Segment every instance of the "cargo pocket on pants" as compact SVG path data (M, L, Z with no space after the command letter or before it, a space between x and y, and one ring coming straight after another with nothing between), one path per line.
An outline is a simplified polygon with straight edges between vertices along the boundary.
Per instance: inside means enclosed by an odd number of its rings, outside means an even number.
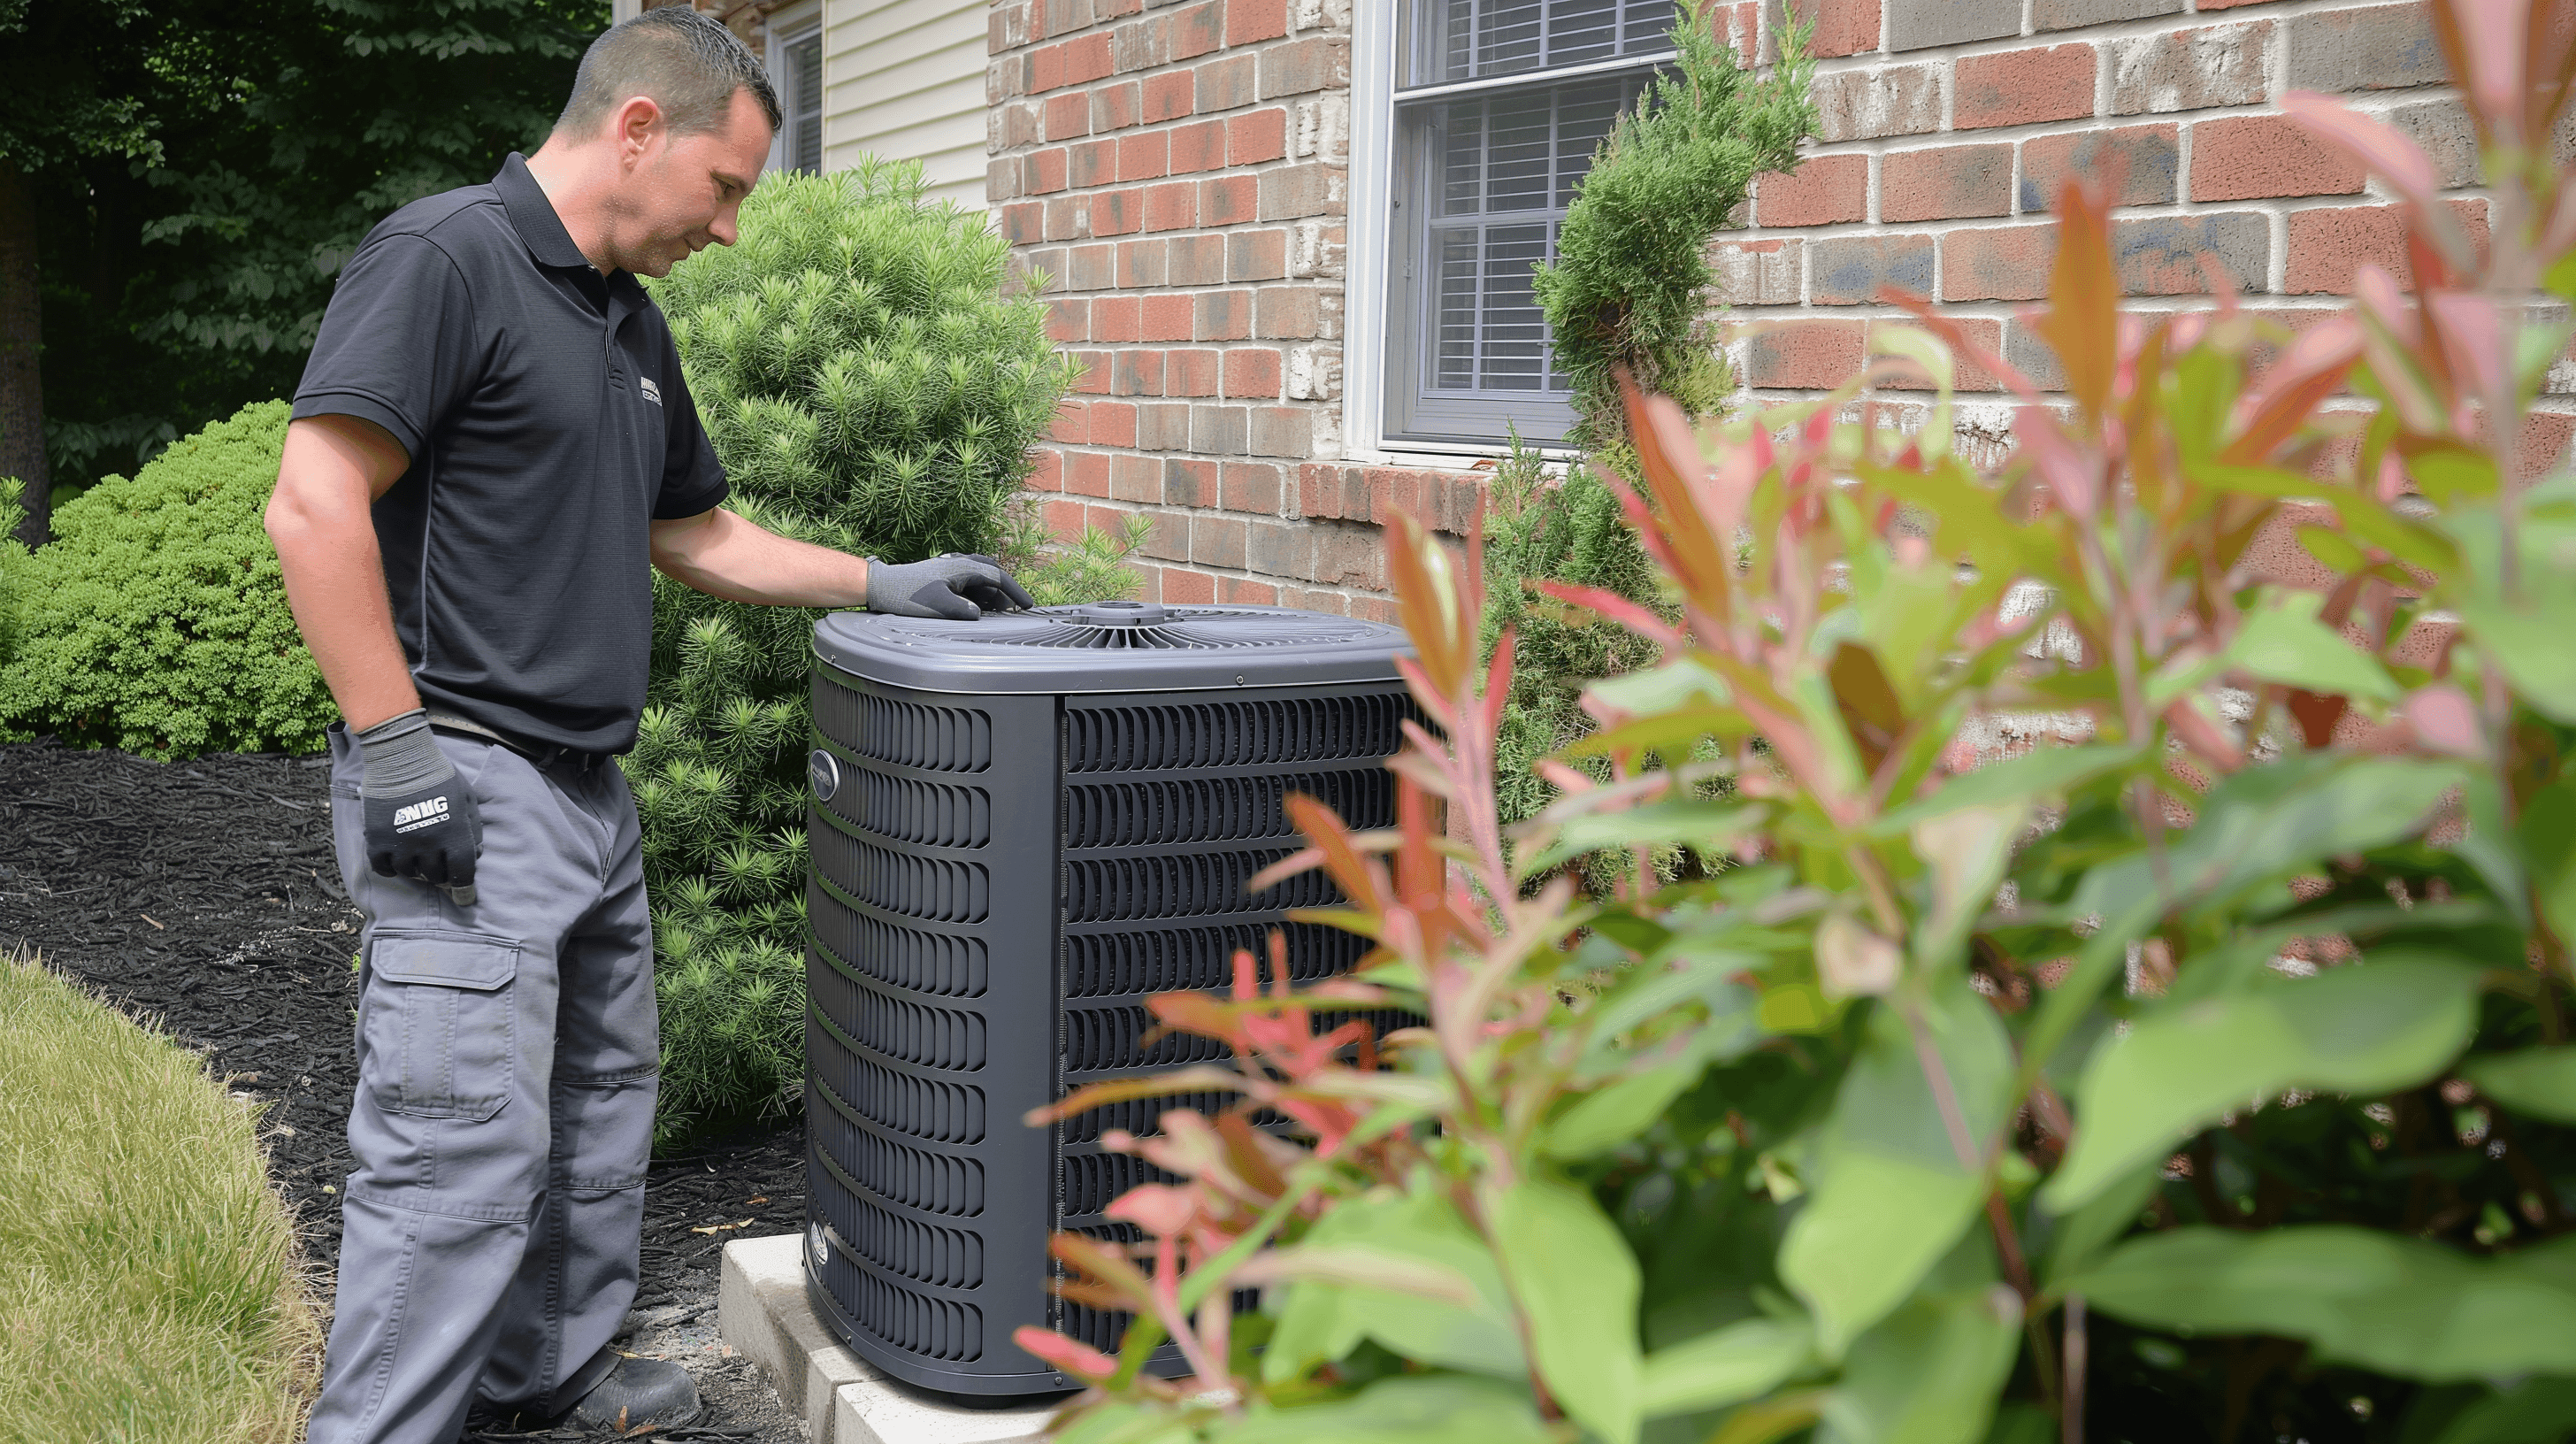
M377 1105L390 1112L422 1117L481 1121L493 1117L510 1098L515 1072L515 1010L512 986L522 949L516 941L441 930L384 930L372 938L362 1008L362 1033L369 1055L369 1083Z

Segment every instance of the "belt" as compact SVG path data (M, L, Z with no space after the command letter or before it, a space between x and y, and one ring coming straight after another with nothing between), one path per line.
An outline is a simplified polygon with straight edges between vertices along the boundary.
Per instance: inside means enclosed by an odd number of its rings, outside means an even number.
M542 769L564 766L586 774L613 759L614 753L590 752L554 744L533 744L512 738L475 722L449 715L432 713L426 718L433 729L466 735L498 744L521 756Z

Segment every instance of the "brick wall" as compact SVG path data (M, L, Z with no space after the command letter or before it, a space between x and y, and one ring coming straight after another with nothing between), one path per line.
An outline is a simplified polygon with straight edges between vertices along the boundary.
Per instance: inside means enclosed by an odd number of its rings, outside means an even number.
M1718 246L1724 296L1742 318L1785 323L1739 347L1740 375L1761 394L1789 396L1840 383L1864 357L1869 329L1901 314L1873 301L1882 284L1930 295L2034 379L2050 380L2055 368L2016 313L2045 292L2054 228L2045 217L2068 173L2118 174L2113 253L2127 292L2145 305L2188 305L2208 287L2203 258L2223 268L2253 308L2296 326L2331 312L2366 261L2407 276L2398 217L2357 166L2308 140L2280 113L2279 98L2293 88L2335 93L2411 135L2430 155L2475 234L2486 226L2471 131L2421 3L2352 0L1796 0L1818 18L1820 136L1798 174L1762 178L1751 205L1751 227ZM2546 451L2565 444L2569 420L2553 417L2534 431ZM1961 384L1993 391L1992 378L1969 376Z
M1479 501L1477 474L1351 465L1340 433L1352 7L1394 0L995 0L991 14L989 198L1022 263L1052 274L1054 334L1092 368L1041 454L1036 478L1060 532L1136 509L1153 516L1148 595L1176 601L1255 601L1384 615L1377 523L1398 503L1462 532ZM2193 305L2213 261L2259 309L2295 326L2328 313L2366 260L2405 272L2395 215L2354 166L2308 143L2280 114L2279 97L2300 87L2343 94L2424 144L2473 228L2485 223L2469 126L2417 0L1788 0L1818 23L1820 135L1799 172L1758 182L1745 228L1716 245L1724 301L1743 319L1781 323L1737 348L1738 374L1759 397L1785 398L1838 385L1864 362L1870 330L1902 316L1873 298L1885 283L1926 294L2039 380L2054 370L2016 313L2044 292L2053 237L2047 214L2062 176L2117 167L2114 253L2129 293L2148 305ZM1775 47L1783 0L1720 6L1730 39ZM2576 414L2545 415L2530 432L2532 466L2563 449ZM2576 368L2561 366L2547 406L2575 414Z

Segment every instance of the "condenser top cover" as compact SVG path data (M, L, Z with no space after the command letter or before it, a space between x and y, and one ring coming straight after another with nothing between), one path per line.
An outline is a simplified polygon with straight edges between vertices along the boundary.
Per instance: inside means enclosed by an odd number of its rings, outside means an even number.
M918 690L978 694L1080 694L1394 681L1396 657L1411 654L1408 639L1397 627L1354 618L1275 607L1169 605L1146 602L1104 602L989 615L973 622L856 612L833 612L815 628L816 656L831 666L867 680Z

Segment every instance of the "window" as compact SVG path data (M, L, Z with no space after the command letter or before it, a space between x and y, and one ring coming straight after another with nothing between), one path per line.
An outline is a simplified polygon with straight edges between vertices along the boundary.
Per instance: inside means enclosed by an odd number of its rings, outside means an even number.
M783 123L773 151L773 167L817 175L823 168L823 34L819 27L772 31L772 82L782 109Z
M1513 426L1528 440L1557 441L1572 423L1568 380L1554 367L1545 322L1531 288L1532 267L1553 256L1558 228L1596 148L1670 51L1673 0L1408 0L1395 27L1383 434L1391 442L1491 443Z

